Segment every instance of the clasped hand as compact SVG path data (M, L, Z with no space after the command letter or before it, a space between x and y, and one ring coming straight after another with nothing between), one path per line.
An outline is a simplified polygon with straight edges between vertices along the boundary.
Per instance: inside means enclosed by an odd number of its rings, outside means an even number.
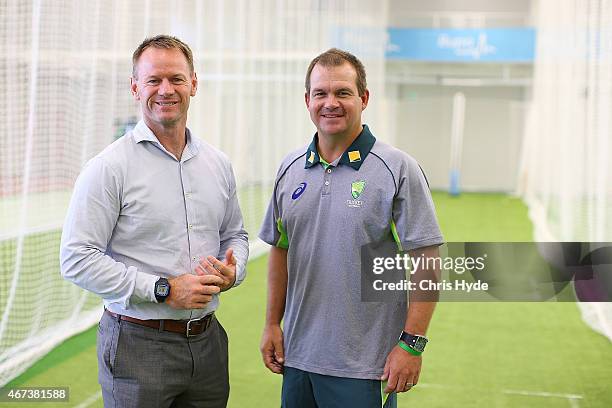
M176 309L203 309L212 299L213 295L230 288L234 284L236 277L236 259L231 248L226 251L226 260L223 262L212 256L201 259L199 264L195 269L195 275L191 274L184 274L174 278L169 279L170 287L170 293L166 301L168 305Z

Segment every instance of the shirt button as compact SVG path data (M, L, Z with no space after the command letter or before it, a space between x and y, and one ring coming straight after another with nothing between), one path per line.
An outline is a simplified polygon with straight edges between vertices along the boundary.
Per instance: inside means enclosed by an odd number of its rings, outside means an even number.
M332 171L331 167L330 169L329 167L327 170L327 173L331 173Z
M190 198L191 197L191 193L190 192L186 192L188 193L185 193L185 197Z
M193 228L192 224L189 224L188 227L189 230L193 229Z
M327 186L330 184L329 181L325 181L324 185L325 184Z
M192 259L195 263L197 259L198 258L194 257Z

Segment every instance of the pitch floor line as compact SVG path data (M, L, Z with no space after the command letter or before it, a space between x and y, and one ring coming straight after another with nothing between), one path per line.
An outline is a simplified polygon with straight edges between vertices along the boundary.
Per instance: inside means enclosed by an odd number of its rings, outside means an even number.
M86 408L90 406L97 401L102 397L102 393L103 392L99 391L94 394L90 396L84 401L75 407L76 408Z
M555 393L545 392L539 392L516 390L503 390L504 393L509 394L513 394L530 396L551 397L564 398L572 400L581 399L584 397L582 395L572 394Z
M568 400L570 404L571 408L579 408L580 406L580 405L577 399L572 398L568 399Z
M584 397L581 395L575 394L557 393L534 391L516 390L507 389L500 391L505 394L516 395L520 395L536 397L556 398L560 398L567 399L570 404L572 408L578 408L579 404L578 400L582 399ZM465 387L447 385L439 384L423 383L419 383L417 387L429 388L448 389L464 389Z

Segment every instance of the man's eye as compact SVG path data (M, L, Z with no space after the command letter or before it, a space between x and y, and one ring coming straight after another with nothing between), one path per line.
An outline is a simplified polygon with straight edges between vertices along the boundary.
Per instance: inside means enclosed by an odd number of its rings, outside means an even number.
M160 81L156 80L150 80L146 82L148 83L146 84L152 85L156 84Z

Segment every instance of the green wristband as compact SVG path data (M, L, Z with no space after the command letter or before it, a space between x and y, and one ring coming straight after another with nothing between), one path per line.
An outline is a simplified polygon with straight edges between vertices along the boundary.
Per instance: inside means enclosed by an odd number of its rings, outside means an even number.
M404 342L400 340L397 345L406 351L413 355L417 356L421 356L422 352L419 352L413 349L405 343Z

